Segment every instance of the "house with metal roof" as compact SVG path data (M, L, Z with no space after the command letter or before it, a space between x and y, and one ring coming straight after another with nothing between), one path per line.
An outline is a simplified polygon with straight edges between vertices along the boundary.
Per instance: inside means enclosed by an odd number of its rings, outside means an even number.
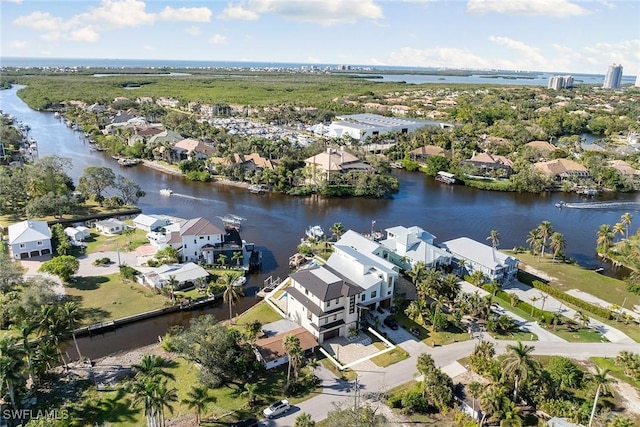
M408 227L400 226L397 226L385 229L387 235L385 239L378 241L382 248L381 256L389 261L403 270L409 270L419 262L424 263L427 268L433 268L450 265L452 260L452 255L447 251L438 247L434 244L435 236L421 228L417 226Z
M508 255L490 246L466 237L456 238L442 243L440 247L450 252L453 257L453 264L458 267L459 275L472 274L476 271L481 271L489 281L496 281L502 283L508 282L514 278L517 273L519 260Z
M395 282L398 276L397 267L374 252L379 249L379 245L363 236L350 230L345 233L334 245L335 250L325 265L300 270L290 275L291 285L286 288L287 306L287 317L304 327L321 343L325 340L339 336L348 336L353 328L359 328L363 314L368 310L374 310L380 306L389 308L393 297Z
M28 220L13 224L8 226L8 245L11 256L15 259L26 259L39 256L48 255L52 254L51 236L51 232L46 221L40 221Z
M165 217L158 215L152 215L140 214L133 219L133 225L137 228L149 232L155 231L170 224L171 220Z
M195 285L198 280L203 280L209 277L209 273L204 268L192 262L182 264L166 264L137 276L137 281L142 284L148 285L157 289L161 289L168 284L171 280L175 280L176 286L174 291L191 285Z
M395 132L405 133L409 133L426 126L451 127L451 125L439 122L395 117L391 117L368 113L338 116L329 126L325 136L332 138L343 138L347 137L359 141L364 141L368 138Z

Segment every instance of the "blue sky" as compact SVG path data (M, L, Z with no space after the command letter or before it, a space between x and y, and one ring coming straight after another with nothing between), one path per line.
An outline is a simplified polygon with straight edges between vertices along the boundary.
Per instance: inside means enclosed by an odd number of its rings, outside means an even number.
M640 70L640 1L592 0L588 1L556 0L236 0L215 1L93 0L55 1L0 0L2 56L70 58L153 59L314 63L525 70L604 74L610 63L623 64L625 75L636 75Z

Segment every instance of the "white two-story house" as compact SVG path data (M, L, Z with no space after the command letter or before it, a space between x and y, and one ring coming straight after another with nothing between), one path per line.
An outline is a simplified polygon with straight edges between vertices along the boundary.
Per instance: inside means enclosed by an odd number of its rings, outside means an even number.
M335 251L324 265L299 271L290 275L291 284L287 289L287 316L305 328L315 336L319 342L338 336L348 336L353 328L358 328L365 311L375 309L380 306L390 307L394 292L395 282L398 276L397 267L374 253L380 249L378 244L353 231L348 231L334 246Z
M385 230L387 234L386 239L379 242L382 247L382 252L381 256L399 267L403 270L411 270L416 264L420 262L424 263L427 268L433 268L450 265L452 260L452 254L434 245L435 236L421 228L417 226L408 227L400 226L395 226Z
M457 267L459 275L471 274L476 271L482 272L488 281L496 281L502 283L508 282L516 276L518 269L519 260L495 249L491 246L482 243L466 237L462 237L441 243L442 248L446 249L452 253L454 260L453 264Z
M51 237L51 232L46 221L33 221L29 220L13 224L8 227L8 243L11 256L15 259L25 259L45 255L50 255L52 252Z
M179 231L172 231L166 243L178 250L181 254L183 262L191 262L203 261L210 264L214 264L214 253L211 249L221 246L224 241L225 231L201 216L186 221L180 225Z

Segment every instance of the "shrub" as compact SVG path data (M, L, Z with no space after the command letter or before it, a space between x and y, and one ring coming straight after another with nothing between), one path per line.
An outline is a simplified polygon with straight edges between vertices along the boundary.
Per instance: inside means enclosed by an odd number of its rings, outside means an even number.
M104 258L99 258L94 261L93 264L95 266L105 266L110 264L111 262L110 258L106 257L102 257Z
M612 312L605 308L600 307L568 294L559 289L547 284L545 284L535 279L532 283L533 287L542 291L550 295L572 304L584 310L592 313L606 319L612 319Z

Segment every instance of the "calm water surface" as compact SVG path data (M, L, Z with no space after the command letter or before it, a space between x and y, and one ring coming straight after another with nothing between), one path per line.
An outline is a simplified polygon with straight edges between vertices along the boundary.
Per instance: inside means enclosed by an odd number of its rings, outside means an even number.
M307 226L318 224L328 230L333 223L341 222L345 228L370 233L372 220L377 230L399 225L417 225L434 234L439 242L465 236L484 242L492 229L500 232L500 247L526 246L526 234L544 220L550 220L555 230L563 233L567 242L567 254L589 268L601 267L594 253L597 228L602 224L615 224L624 212L631 212L636 222L630 231L635 232L640 221L638 197L634 194L612 195L594 200L584 200L578 196L559 193L538 195L481 191L466 187L441 184L422 174L399 171L400 191L393 199L383 200L353 198L345 199L326 199L318 197L291 197L277 194L255 195L242 188L216 183L195 183L141 166L125 168L104 153L92 151L83 137L65 126L51 114L32 110L18 98L15 89L0 91L0 109L31 126L30 136L38 140L40 157L55 154L72 159L73 167L69 174L76 180L88 165L107 166L139 183L147 194L138 204L144 213L166 214L186 218L203 216L215 223L220 216L231 212L246 218L241 233L243 239L256 244L263 252L263 269L249 278L247 293L252 295L268 276L285 278L288 273L288 257L294 253ZM130 348L154 342L171 323L185 322L190 317L188 313L146 322L126 328L132 334L126 339L124 329L120 330L102 346L95 337L89 346L98 348L94 357L108 350ZM558 209L553 205L561 200L576 203L575 208ZM256 301L251 296L243 300L238 309L246 309ZM173 189L174 196L162 197L158 190L167 187ZM218 318L223 318L226 310L214 310Z

